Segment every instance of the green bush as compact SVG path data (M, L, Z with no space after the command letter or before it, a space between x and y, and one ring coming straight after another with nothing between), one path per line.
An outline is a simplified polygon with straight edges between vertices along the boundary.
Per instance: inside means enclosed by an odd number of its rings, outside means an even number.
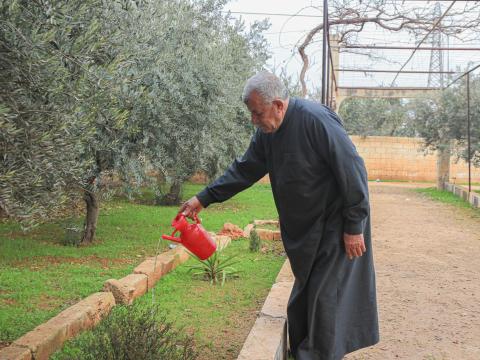
M94 330L84 334L66 345L61 353L54 354L53 360L125 360L129 359L142 360L190 360L196 359L197 355L194 349L192 338L183 334L173 328L173 324L167 321L164 315L160 313L157 307L127 307L119 306L103 321Z

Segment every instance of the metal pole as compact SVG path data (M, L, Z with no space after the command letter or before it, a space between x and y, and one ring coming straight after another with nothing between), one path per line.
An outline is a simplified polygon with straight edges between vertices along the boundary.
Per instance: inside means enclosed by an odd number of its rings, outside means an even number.
M329 58L327 53L326 61L327 65L326 70L327 75L326 82L327 85L326 90L326 100L325 104L329 107L331 106L329 101L330 91L330 63ZM328 46L327 52L330 51L330 50ZM327 35L328 37L328 32Z
M468 188L469 194L471 191L471 131L470 110L470 73L468 73L467 76L467 145L468 167Z
M327 89L328 84L327 79L327 69L328 65L327 56L328 29L328 0L324 0L323 3L323 44L322 48L323 52L322 61L322 89L321 100L322 104L326 105L327 93Z

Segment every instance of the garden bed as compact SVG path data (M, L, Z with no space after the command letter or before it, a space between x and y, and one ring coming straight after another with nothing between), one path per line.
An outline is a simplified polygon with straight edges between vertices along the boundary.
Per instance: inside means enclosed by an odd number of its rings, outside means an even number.
M253 253L248 250L248 240L243 239L232 242L221 254L226 257L237 254L237 262L232 266L240 272L238 278L227 280L223 286L218 285L214 286L208 282L193 278L188 268L197 261L191 259L161 279L154 289L154 302L166 317L185 332L194 337L194 346L199 355L198 359L202 360L219 359L234 359L238 354L276 277L285 259L274 251L270 251ZM67 343L63 350L55 355L52 359L67 359L77 353L89 336L88 332ZM148 293L134 302L131 306L135 308L143 308L152 306L152 293Z
M133 268L147 257L154 255L160 234L170 232L170 223L178 208L174 207L162 207L130 203L124 199L116 199L102 204L101 208L96 242L91 246L78 248L61 245L65 234L61 224L45 224L28 233L22 233L18 225L7 222L0 224L0 345L4 346L56 315L64 309L102 288L104 281L110 278L120 278L132 272ZM209 231L218 231L226 221L243 227L255 218L275 217L276 213L269 185L256 185L225 203L212 206L202 213L203 223ZM202 185L188 185L185 190L185 199L201 189ZM166 246L168 242L161 242Z

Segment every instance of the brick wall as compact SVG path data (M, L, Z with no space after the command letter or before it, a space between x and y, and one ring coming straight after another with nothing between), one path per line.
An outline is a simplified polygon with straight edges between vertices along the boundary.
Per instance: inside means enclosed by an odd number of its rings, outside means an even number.
M364 158L370 179L391 180L424 181L436 182L436 153L425 153L422 144L422 139L418 138L392 137L383 137L371 136L364 138L357 136L350 136L361 156ZM450 177L451 181L458 182L468 181L468 168L466 162L462 161L456 162L456 160L452 155L450 167ZM480 169L472 166L472 181L476 182L480 181Z
M422 139L418 138L370 136L365 138L358 136L350 136L360 154L366 163L369 179L415 181L423 181L436 182L436 154L432 152L425 154L422 144ZM452 155L450 169L450 182L468 182L468 169L467 165L463 160L456 163L456 159ZM480 168L476 168L472 166L472 182L480 182ZM262 183L268 183L268 176L261 180Z

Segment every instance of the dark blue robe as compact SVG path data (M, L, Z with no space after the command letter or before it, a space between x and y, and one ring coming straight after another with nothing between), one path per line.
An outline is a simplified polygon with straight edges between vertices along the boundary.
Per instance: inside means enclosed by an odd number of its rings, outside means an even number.
M367 177L364 164L344 129L338 116L326 107L307 100L291 98L283 121L277 132L266 134L257 129L245 154L234 162L224 174L197 195L204 208L214 202L222 202L250 186L268 173L280 221L282 240L295 277L295 281L287 309L290 347L297 360L341 360L345 354L377 343L379 339L374 266L373 262L369 215L369 203ZM363 233L367 250L362 257L350 261L347 257L343 241L343 232L351 234Z

